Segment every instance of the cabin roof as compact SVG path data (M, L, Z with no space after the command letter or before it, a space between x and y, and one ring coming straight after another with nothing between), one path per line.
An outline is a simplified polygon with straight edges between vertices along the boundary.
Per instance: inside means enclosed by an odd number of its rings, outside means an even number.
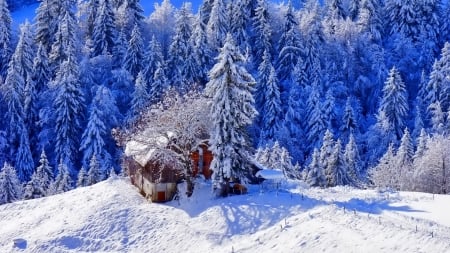
M168 144L169 140L168 138L172 137L174 134L168 131L166 136L162 135L158 135L153 132L149 131L144 131L138 134L137 134L130 140L126 143L125 148L125 155L131 157L142 166L145 166L149 160L151 160L153 155L157 148L163 148Z

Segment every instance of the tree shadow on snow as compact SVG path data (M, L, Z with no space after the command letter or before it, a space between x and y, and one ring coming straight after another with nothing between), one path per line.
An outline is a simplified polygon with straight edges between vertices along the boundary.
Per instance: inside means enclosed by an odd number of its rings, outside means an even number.
M357 198L353 198L343 202L337 201L331 202L341 208L344 208L350 211L354 211L372 214L380 214L384 211L407 212L425 212L421 210L413 209L406 205L398 206L394 206L392 201L388 200L365 200Z

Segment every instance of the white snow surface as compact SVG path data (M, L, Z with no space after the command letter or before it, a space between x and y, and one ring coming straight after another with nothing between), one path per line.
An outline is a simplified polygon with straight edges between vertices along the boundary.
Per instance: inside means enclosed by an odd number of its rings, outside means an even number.
M193 197L162 204L149 203L139 195L136 188L126 179L118 178L105 181L90 187L81 188L62 194L40 199L17 202L0 206L0 252L216 252L411 252L450 252L450 196L415 193L397 193L339 187L330 189L307 189L295 183L284 184L284 190L261 192L258 186L249 186L249 194L224 198L212 198L211 185L207 183L197 183Z

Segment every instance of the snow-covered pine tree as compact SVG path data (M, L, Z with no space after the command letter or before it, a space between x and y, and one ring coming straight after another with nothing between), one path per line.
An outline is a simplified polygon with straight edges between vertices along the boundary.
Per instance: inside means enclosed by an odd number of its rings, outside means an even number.
M226 35L229 30L229 25L228 21L229 21L227 8L225 0L216 0L213 1L211 10L209 18L206 29L207 36L209 45L211 49L216 50L220 48L224 45L224 39Z
M305 110L303 88L305 76L302 66L302 61L299 59L292 74L292 85L289 92L286 114L282 123L284 133L278 136L288 148L295 162L302 162L304 158L305 143L301 140L305 138L305 133L304 128L306 124L304 120L305 114ZM280 101L284 101L281 98Z
M192 49L194 50L193 54L195 55L198 66L200 69L198 75L200 78L201 85L204 86L208 80L208 72L213 65L214 64L213 60L213 55L212 50L209 45L207 36L206 31L206 24L202 23L201 21L197 21L193 32L191 38L192 43L194 48Z
M22 193L23 191L22 186L17 176L14 168L10 164L5 163L0 173L0 205L2 204L11 203L18 200L22 199Z
M401 190L411 190L411 178L413 175L413 165L414 147L412 139L408 129L406 129L403 136L395 158L397 165L399 177L399 185Z
M116 40L114 43L114 46L112 55L113 69L118 70L116 69L120 69L124 67L124 60L128 46L128 42L126 38L126 35L123 30L119 30L117 35Z
M342 123L343 123L339 129L340 135L342 137L340 137L343 141L347 141L348 140L350 135L357 135L358 133L357 129L358 125L351 102L351 98L348 98L346 102L344 110Z
M193 46L190 39L192 35L192 30L193 16L192 12L190 8L190 4L185 3L180 10L176 14L176 20L175 33L173 37L172 42L170 45L167 63L168 67L168 75L172 77L172 85L181 91L186 81L184 78L183 72L185 72L186 62L189 56L187 51L192 51Z
M335 166L334 165L336 159L333 158L333 152L336 146L332 132L328 129L327 129L323 137L322 145L320 149L320 155L319 162L321 167L322 165L327 182L327 187L331 187L336 185L336 177L335 179L336 171L337 167Z
M331 171L335 172L332 175L331 173L330 182L335 183L331 185L333 186L342 185L355 185L354 177L351 176L348 169L347 165L345 161L344 154L342 151L342 144L340 139L338 139L335 144L335 146L331 156L331 160L330 167L335 167ZM325 170L327 171L325 172L329 171L331 170Z
M140 3L140 0L124 0L122 4L120 6L117 11L119 16L119 22L123 30L129 33L126 35L130 36L129 31L132 31L133 27L137 25L141 27L145 18L144 13L144 11Z
M424 153L427 148L427 144L429 137L424 128L422 128L419 135L416 140L416 149L413 157L414 163L421 157L422 157Z
M11 25L12 21L11 16L8 5L6 0L0 0L0 77L4 78L6 76L9 62L11 54L11 47L10 43L11 39Z
M133 29L131 35L124 60L124 68L134 77L132 78L137 78L138 73L142 70L143 52L143 44L141 32L140 27L136 24Z
M335 98L333 94L333 90L332 89L328 89L326 93L325 98L323 105L323 111L327 128L330 129L337 127L336 118L336 114L335 110L336 110Z
M248 28L251 22L251 14L252 10L248 8L250 1L246 0L241 1L232 1L228 4L229 12L230 10L229 17L229 25L230 23L229 31L232 35L235 40L236 45L239 47L242 52L250 48L250 36L248 32L249 30Z
M35 38L36 42L42 44L46 54L50 52L55 36L57 30L58 18L59 0L43 0L39 2L39 6L36 10L35 24L36 30Z
M347 172L349 176L356 185L360 179L363 173L362 168L362 162L360 158L358 147L355 138L353 134L350 134L349 140L345 147L344 156L344 162L347 169Z
M25 113L24 109L25 99L25 87L24 70L22 58L23 54L23 47L19 44L10 61L5 82L3 91L4 98L7 104L6 121L6 126L8 137L8 142L10 154L9 161L15 161L13 163L17 170L19 179L24 182L29 180L33 172L34 164L30 148L28 129L25 123Z
M406 90L405 85L397 69L394 66L390 71L384 87L379 110L384 112L398 140L402 137L406 122L409 110L408 101L408 94Z
M72 179L70 175L69 169L61 160L58 166L58 173L53 183L52 188L53 194L57 194L69 191L73 189L73 183Z
M150 84L152 83L155 73L158 68L158 66L164 66L164 57L163 55L161 46L154 35L153 35L146 49L143 60L143 70L142 70L145 77L145 80Z
M301 55L302 48L298 29L298 23L293 9L292 2L289 0L287 12L284 16L284 21L282 33L278 45L278 54L279 52L276 68L280 82L284 83L284 81L288 80L297 63L297 61ZM283 84L281 92L288 92L289 88L288 84Z
M269 53L266 51L264 54L263 61L258 69L259 73L259 81L256 90L255 106L259 113L259 123L261 127L260 140L260 146L263 146L276 140L276 136L280 128L280 123L282 113L280 96L279 85L275 70L270 61Z
M111 1L112 0L98 0L99 7L95 17L94 18L93 29L92 33L93 49L92 56L104 55L111 54L115 46L116 38L118 35L117 29L115 23L115 15Z
M55 138L55 149L56 161L62 162L69 169L71 174L76 174L73 166L77 164L78 157L79 141L82 133L81 124L84 119L84 112L85 104L83 91L81 89L79 81L78 65L75 61L75 56L69 55L68 59L62 63L57 74L54 84L57 85L55 98L53 102L53 106L55 122L54 126Z
M111 163L111 156L106 149L104 137L108 133L107 128L103 120L107 117L104 116L105 111L101 110L102 96L102 88L100 87L90 106L88 123L86 127L81 138L80 151L84 152L83 153L83 159L82 161L83 167L88 167L90 159L94 156L96 156L100 163L102 168L103 168Z
M76 24L77 24L73 6L73 0L62 0L60 4L59 14L57 19L57 29L54 35L54 41L51 47L49 55L49 61L52 71L57 72L60 65L70 57L74 55L76 51Z
M210 148L214 156L211 167L214 173L213 178L216 186L219 187L219 195L227 194L226 184L232 178L243 179L249 172L249 144L247 138L246 127L251 124L257 113L254 107L254 101L252 93L255 82L253 78L244 67L244 58L235 45L233 40L230 34L228 34L223 47L217 59L217 63L212 69L209 74L210 78L206 88L206 94L212 98L210 106L210 112L212 123L212 129L210 141Z
M327 181L323 172L323 168L320 164L320 154L318 149L317 148L313 151L312 155L312 159L310 163L307 168L308 172L306 178L306 183L311 186L316 187L323 187L327 185Z
M439 100L429 105L428 110L430 111L431 117L431 124L433 132L439 134L443 134L445 125L445 114L442 109L440 101Z
M319 87L316 85L310 88L312 89L309 95L306 106L307 110L307 136L308 150L312 150L321 146L320 138L325 133L326 129L326 124L322 110L322 104L320 98Z
M132 95L131 107L128 116L128 120L131 120L138 116L148 106L150 101L150 97L147 90L147 84L144 77L143 72L139 72L139 73L136 78L134 91Z
M95 184L104 180L104 175L101 170L100 167L100 165L97 159L95 153L91 158L89 164L89 168L87 176L87 185L89 186Z
M88 175L86 170L84 166L80 169L80 170L78 174L77 180L76 187L83 187L88 186Z
M253 33L252 44L254 59L255 63L260 65L264 60L264 56L267 52L271 56L273 52L272 39L271 40L272 33L272 29L270 25L271 20L266 0L257 0L257 6L255 9L255 15L253 18L253 25L254 29ZM269 57L270 59L273 57Z
M39 164L32 176L30 181L27 184L24 195L24 199L32 199L39 198L47 196L51 194L51 185L53 182L53 170L50 166L46 155L44 150L43 150L40 157Z
M419 136L421 131L425 126L422 115L421 110L421 109L417 104L415 110L414 128L413 132L412 133L412 138L415 139Z

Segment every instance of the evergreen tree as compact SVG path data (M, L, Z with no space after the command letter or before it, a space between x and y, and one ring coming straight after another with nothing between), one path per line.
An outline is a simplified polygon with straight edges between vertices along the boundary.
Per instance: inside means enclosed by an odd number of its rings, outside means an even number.
M380 107L379 111L383 111L392 127L394 132L399 140L403 134L403 130L406 125L406 118L408 114L409 109L408 104L408 97L406 89L401 77L400 74L394 66L390 72L383 89L383 95L381 100Z
M89 169L87 177L87 185L89 186L97 183L103 180L104 178L102 171L101 171L99 162L98 162L95 154L91 157L89 165Z
M334 92L330 89L326 92L325 99L323 106L323 110L324 116L326 120L327 128L330 129L334 128L336 125L336 117L335 106L336 108L335 99L333 93Z
M112 53L115 45L117 35L117 30L115 24L115 15L113 9L112 4L110 0L100 0L98 12L95 17L92 36L93 46L93 56L104 55Z
M224 0L217 0L213 1L211 10L206 30L207 34L208 42L211 48L216 50L224 45L224 39L229 29L228 25L228 21L226 4Z
M52 70L57 70L60 65L76 52L76 28L75 26L77 22L73 10L73 0L63 0L61 3L61 7L59 12L58 21L58 27L56 32L54 36L55 38L50 50L49 56L49 60Z
M320 147L320 137L325 133L326 129L326 123L324 119L324 115L322 111L322 104L320 100L320 96L319 91L317 86L313 86L308 98L306 107L308 112L307 117L307 137L308 147L310 151L317 147Z
M83 187L88 186L88 175L85 168L83 166L79 171L76 186L77 187Z
M413 166L414 147L413 142L408 129L406 129L402 138L399 148L397 152L396 159L400 181L400 190L410 190L411 178L413 175L413 169L412 164Z
M78 146L81 135L81 124L84 118L84 96L80 86L79 80L78 67L76 63L72 57L69 57L61 66L54 81L57 85L56 95L53 104L55 123L54 127L55 137L55 148L56 160L64 163L71 171L76 163L78 156Z
M121 14L123 19L122 24L122 29L124 29L124 31L131 31L136 24L137 26L141 27L143 22L145 18L144 13L144 11L140 3L140 0L124 0L124 1L120 8L119 7L119 11Z
M135 78L137 77L138 73L142 70L143 50L143 43L141 34L140 29L138 25L135 25L132 32L130 42L129 40L127 51L124 60L124 66L127 71Z
M16 175L15 170L11 165L5 163L0 173L0 205L2 204L11 203L18 200L22 199L22 187L20 182Z
M193 15L188 4L183 4L182 8L176 15L176 22L175 33L171 44L169 48L168 63L168 72L171 77L172 83L177 89L181 91L186 84L186 73L187 61L190 55L192 57L192 49L193 45L191 43Z
M36 29L35 40L42 45L44 49L46 54L50 52L55 36L57 30L58 22L58 14L59 10L60 2L59 0L41 0L39 6L36 10L36 18L35 16Z
M24 197L26 199L32 199L39 198L47 196L51 194L51 185L53 181L53 170L50 166L46 155L43 150L40 157L39 165L36 170L33 174L30 181L28 183L25 190Z
M298 24L295 17L294 12L291 1L289 1L287 12L284 16L284 23L282 32L281 37L279 41L278 48L279 53L277 62L276 67L279 79L282 83L290 77L291 71L296 67L297 61L301 54L301 47L299 33L298 28ZM282 87L281 93L289 90L289 87Z
M362 164L359 153L357 143L356 145L355 137L351 133L349 139L349 140L346 146L345 145L344 158L344 162L347 169L348 174L354 183L358 182L362 174Z
M8 5L6 0L0 0L0 77L5 77L6 75L7 69L11 54L11 47L10 43L11 37L11 25L12 21Z
M73 189L72 183L73 185L73 183L72 179L70 175L69 169L61 160L58 166L58 173L53 184L52 188L54 192L52 193L57 194L69 191Z
M417 145L413 158L415 164L424 154L427 148L427 142L429 138L429 137L426 132L425 129L422 128L420 132L420 134L416 140ZM415 167L417 167L416 165Z
M269 12L266 0L257 0L257 6L255 10L255 15L253 18L253 25L254 29L253 34L254 34L253 43L253 51L255 62L257 64L264 61L265 54L268 53L270 57L273 50L271 37L272 35L272 30L270 26L271 18L270 20Z
M145 108L149 105L149 101L150 97L147 90L147 84L144 78L143 72L139 72L135 82L135 88L132 96L131 107L129 112L128 119L132 119L142 113Z
M99 88L96 95L93 100L90 109L88 122L86 127L81 138L80 151L84 152L83 153L83 167L89 166L89 160L94 156L98 157L99 161L103 166L110 163L111 158L109 153L106 151L105 142L104 138L107 133L107 128L103 120L105 118L104 113L108 113L101 110L102 96L102 88Z
M216 184L219 184L220 194L226 193L226 189L220 188L232 178L241 178L249 173L249 145L246 139L247 134L245 128L252 123L253 118L257 115L254 105L254 100L252 95L253 87L255 82L253 78L246 70L243 66L244 62L244 58L238 51L230 34L226 37L225 43L217 59L217 62L210 72L210 80L207 85L206 94L212 98L210 110L212 122L212 131L210 140L211 150L214 156L211 167L214 173L213 177Z
M333 157L333 153L336 146L336 144L333 138L333 135L329 129L328 128L323 137L322 145L320 149L320 157L319 161L324 171L327 182L328 187L337 185L336 184L336 178L335 178L337 166L336 168L335 163L336 158Z
M304 130L305 124L304 120L305 110L303 100L304 100L302 83L301 79L305 77L301 67L301 61L299 60L294 71L294 75L298 80L292 80L292 86L289 92L288 102L287 109L283 123L285 132L281 138L285 138L285 144L289 149L289 150L292 155L295 162L302 161L303 159L305 146L302 140L305 134Z
M429 104L435 103L438 99L440 102L443 110L450 108L450 80L448 77L450 74L450 43L446 42L442 50L440 59L434 63L427 88L428 94L426 97Z
M445 114L442 109L441 105L442 104L438 101L429 106L429 110L431 114L431 123L433 132L437 133L438 134L443 134L445 125Z
M164 64L164 58L161 47L155 36L152 36L152 38L148 45L144 55L143 64L143 72L146 82L150 84L152 83L155 73L159 66L163 66Z
M194 52L192 53L195 55L199 69L198 75L200 76L201 85L204 86L208 80L208 72L213 65L213 55L212 50L209 45L207 37L205 24L200 21L198 21L197 25L196 25L191 38Z
M326 173L328 181L331 186L344 185L355 185L354 177L351 176L348 170L347 164L346 164L344 155L342 151L342 145L339 138L335 145L334 149L330 158L330 167L326 169ZM329 175L327 172L331 172Z
M162 65L158 64L156 71L154 72L154 76L150 85L150 91L148 95L149 99L150 97L150 102L153 104L157 103L162 99L164 91L167 87L167 81L168 83L166 76L164 72L164 68ZM145 94L141 94L144 96L145 98Z
M353 134L357 134L357 129L358 125L357 120L355 116L353 108L351 104L351 100L352 99L348 98L344 109L343 120L340 130L341 139L345 141L348 140L349 136Z
M279 85L275 70L270 62L269 53L265 52L263 60L259 68L260 75L256 90L256 107L260 116L261 128L260 141L268 143L275 140L280 127L281 112L282 113L280 96Z
M412 133L412 136L415 140L420 134L421 130L425 127L422 117L421 111L419 106L416 106L415 112L414 129Z
M117 35L116 40L114 43L113 53L112 54L113 68L116 69L120 69L124 67L124 60L128 46L128 41L126 40L126 36L123 30L120 30Z
M312 154L312 158L311 162L308 166L308 173L306 179L306 183L311 186L317 187L321 187L326 186L327 182L325 177L323 173L323 167L321 166L319 161L320 157L319 151L315 148Z

